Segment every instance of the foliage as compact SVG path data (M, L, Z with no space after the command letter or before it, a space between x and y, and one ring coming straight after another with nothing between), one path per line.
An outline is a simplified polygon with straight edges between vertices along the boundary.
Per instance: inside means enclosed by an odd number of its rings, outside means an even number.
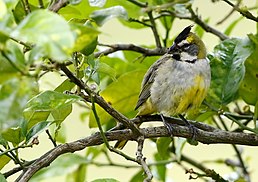
M242 13L225 29L225 34L208 25L211 17L207 17L203 22L192 8L195 1L189 0L153 0L148 2L141 0L90 0L86 1L72 0L49 1L45 0L0 0L0 162L0 181L6 181L10 175L15 175L15 171L9 175L5 167L12 162L22 169L30 166L33 161L21 158L19 154L24 149L38 144L37 137L46 131L53 145L65 143L63 129L63 123L68 121L67 117L74 112L73 106L85 108L81 115L88 118L87 124L89 128L97 128L98 121L106 131L118 124L111 112L119 112L126 118L132 118L137 114L134 109L138 96L142 79L149 66L163 54L173 41L175 32L172 37L170 32L174 27L174 20L181 19L186 19L196 23L195 32L201 37L205 36L207 30L220 40L208 57L210 61L212 78L211 85L207 98L195 119L223 130L229 130L224 118L227 117L234 125L230 130L244 133L247 129L256 135L258 132L255 121L258 115L258 34L255 32L239 38L230 37L239 22L243 21L243 17L249 18L256 26L258 21L247 7L241 4L234 7L234 11ZM87 173L90 165L104 166L96 161L100 156L105 156L109 166L131 167L114 163L110 157L107 146L87 147L85 155L73 154L65 154L54 160L50 167L41 170L32 177L31 182L60 175L66 175L67 181L87 181ZM189 172L190 176L195 175L200 178L218 179L225 182L221 175L212 170L206 170L200 161L195 162L184 154L184 146L188 144L182 138L173 140L169 137L151 138L157 147L152 159L154 164L148 165L156 180L167 181L167 174L168 169L166 165L172 163L183 166L182 161L193 165L194 170ZM152 30L155 45L148 45L120 44L110 45L99 42L99 35L105 35L105 32L98 29L114 18L118 19L123 26L132 29L139 29L143 28ZM246 167L248 162L243 159L238 149L233 144L240 166L231 164L230 169L238 175L234 180L250 181L250 177ZM41 90L41 79L53 72L61 78L66 77L61 84L52 83L55 88L51 90ZM131 175L131 179L125 179L129 181L141 181L145 178L143 170L139 164L137 173ZM118 180L111 178L93 180L113 182ZM96 102L96 108L91 108L92 102ZM100 101L97 96L103 97L105 102ZM227 5L232 6L231 1L226 1ZM165 33L160 34L161 28ZM202 173L194 172L199 169ZM238 104L243 103L244 107ZM73 121L75 124L80 121ZM252 9L257 10L257 6Z

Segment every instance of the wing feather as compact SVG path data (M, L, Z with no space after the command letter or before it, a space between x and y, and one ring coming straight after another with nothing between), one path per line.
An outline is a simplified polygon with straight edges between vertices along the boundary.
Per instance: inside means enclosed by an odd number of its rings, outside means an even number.
M142 88L140 93L139 96L138 101L136 105L135 110L136 110L144 103L145 103L150 96L150 90L153 82L154 82L157 71L160 65L167 61L170 57L171 59L171 55L167 54L166 54L163 56L152 65L146 73L143 80L142 84Z

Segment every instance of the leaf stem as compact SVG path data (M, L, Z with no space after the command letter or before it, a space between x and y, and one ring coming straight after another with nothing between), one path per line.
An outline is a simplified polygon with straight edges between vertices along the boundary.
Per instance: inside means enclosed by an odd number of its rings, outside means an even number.
M137 160L127 155L111 146L109 144L102 127L100 121L100 120L97 113L95 105L95 101L94 96L91 95L92 110L98 126L100 133L101 136L103 141L106 146L110 151L122 156L126 159L131 161L139 163Z
M48 129L46 129L46 133L54 146L55 148L57 145L57 144L55 140L51 135Z
M148 14L150 21L150 22L152 26L151 27L155 40L156 46L159 48L163 47L161 45L161 44L158 32L157 30L155 21L152 14L152 11L150 11L146 14Z

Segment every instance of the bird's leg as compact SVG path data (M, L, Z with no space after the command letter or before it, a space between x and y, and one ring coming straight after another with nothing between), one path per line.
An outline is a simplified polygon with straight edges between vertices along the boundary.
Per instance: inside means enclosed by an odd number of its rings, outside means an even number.
M163 114L160 114L162 121L164 125L167 129L170 135L170 137L173 137L173 127L167 122L166 122L164 117Z
M183 115L179 114L178 117L179 115L180 119L184 121L186 125L190 130L192 134L192 140L195 140L196 138L197 130L194 125L192 125L188 120L187 122L187 118L186 120Z

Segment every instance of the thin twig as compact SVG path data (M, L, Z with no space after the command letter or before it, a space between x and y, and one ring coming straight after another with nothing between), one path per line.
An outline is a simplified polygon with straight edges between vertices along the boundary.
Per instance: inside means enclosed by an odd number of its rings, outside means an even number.
M7 178L12 175L24 169L25 167L30 165L34 162L36 161L34 160L32 161L30 161L23 164L23 166L19 166L12 169L11 170L4 173L3 174L5 178Z
M23 0L21 1L24 7L25 13L27 16L30 12L31 13L30 5L29 4L28 0Z
M118 150L110 146L103 130L101 125L100 120L97 113L95 106L95 101L93 96L91 95L92 110L98 126L100 132L101 138L102 136L103 141L106 146L110 151L122 156L126 159L134 162L136 162L138 161L133 158Z
M56 12L57 12L62 8L68 5L69 4L69 0L55 0L50 6L48 9L51 11Z
M137 147L136 158L138 162L139 163L140 163L147 177L144 180L144 182L150 182L152 180L153 176L147 164L146 163L146 158L144 157L143 156L142 152L143 148L144 138L145 137L142 136L138 137L137 141L138 145Z
M241 166L244 175L247 179L248 182L250 182L250 179L249 172L248 172L243 159L242 158L241 154L239 150L236 146L237 145L233 144L232 145L237 155L237 157L240 163L240 168ZM220 122L221 122L223 126L226 131L229 131L228 128L225 123L223 119L219 116L218 115Z
M55 148L57 145L57 144L55 140L51 135L48 129L46 129L46 133L48 136L50 140L54 146Z
M21 148L29 148L30 147L31 148L33 144L28 144L30 145L20 145L6 150L0 153L0 156L5 155L8 153L13 152L11 151L15 151Z
M222 23L228 19L234 12L235 11L235 7L239 7L239 6L242 1L243 0L238 0L236 4L232 9L223 19L216 23L218 25L222 24Z
M147 7L148 3L147 2L145 3L135 0L126 0L128 1L142 8L143 8Z
M229 38L229 37L216 29L207 24L197 15L195 13L192 9L193 8L189 5L187 8L189 11L191 15L191 16L186 15L182 15L172 11L167 10L163 10L159 13L162 13L158 16L172 16L176 17L180 19L185 19L190 20L194 22L204 29L207 32L209 32L220 38L220 40L224 40Z
M151 28L155 39L156 46L157 48L161 48L162 47L161 44L158 32L157 30L155 21L152 14L152 11L150 11L146 14L148 14L150 20L151 26L152 24Z
M196 14L195 13L192 8L191 6L187 6L189 7L187 8L191 14L191 20L192 20L200 26L207 32L213 33L213 34L217 36L222 40L224 40L230 38L221 32L213 28L200 19L198 15Z
M253 15L252 14L251 12L246 9L243 9L242 7L242 9L237 6L236 6L231 2L228 0L222 0L232 7L242 15L248 19L252 20L256 22L258 22L258 18Z

